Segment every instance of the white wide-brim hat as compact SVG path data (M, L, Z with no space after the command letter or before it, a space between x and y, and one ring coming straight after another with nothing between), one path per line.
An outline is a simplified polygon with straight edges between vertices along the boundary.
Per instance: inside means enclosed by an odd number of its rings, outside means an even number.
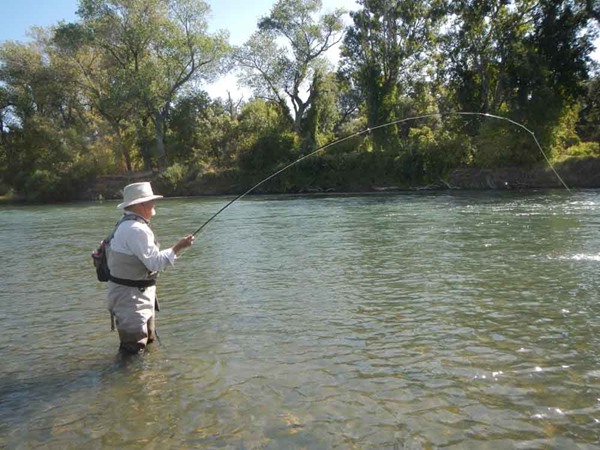
M116 206L120 209L130 206L162 198L162 195L154 195L152 188L149 182L140 182L136 183L133 183L126 186L123 191L123 202Z

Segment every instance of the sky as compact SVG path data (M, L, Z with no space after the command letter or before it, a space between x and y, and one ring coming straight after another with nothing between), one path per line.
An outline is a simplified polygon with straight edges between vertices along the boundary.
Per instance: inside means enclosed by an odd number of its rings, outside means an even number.
M54 25L63 20L68 22L77 20L76 11L78 7L78 0L0 0L0 42L7 40L25 40L29 29L33 26L47 26ZM231 43L235 45L242 44L255 29L258 18L266 15L270 12L275 0L206 0L211 8L211 14L208 21L210 30L225 29L230 32ZM323 11L327 12L338 7L352 9L356 7L354 0L323 0Z
M0 44L6 40L23 41L28 40L28 31L35 26L48 27L57 24L62 21L73 22L78 20L76 13L79 4L79 0L0 0ZM209 31L226 30L230 33L230 43L234 45L242 45L256 29L258 18L268 15L276 0L205 0L210 6L211 12L208 18ZM229 75L208 86L202 86L212 98L227 97L227 91L231 92L234 99L243 95L248 99L249 93L238 87L234 75ZM356 8L355 0L322 0L323 6L322 12L330 12L337 8L343 8L349 10Z
M72 22L77 20L76 11L78 7L78 0L0 0L0 44L7 40L24 41L28 39L28 33L31 27L37 26L48 27L57 24L61 21ZM213 32L222 29L229 31L231 45L242 45L256 29L257 22L260 17L267 16L276 0L204 0L211 6L211 13L208 18L209 31ZM236 99L243 94L247 99L249 94L238 87L234 75L227 75L211 85L203 86L212 98L226 97L229 90ZM330 12L337 7L351 10L357 7L355 0L323 0L323 12ZM593 56L596 61L600 61L600 41L596 41L597 49Z

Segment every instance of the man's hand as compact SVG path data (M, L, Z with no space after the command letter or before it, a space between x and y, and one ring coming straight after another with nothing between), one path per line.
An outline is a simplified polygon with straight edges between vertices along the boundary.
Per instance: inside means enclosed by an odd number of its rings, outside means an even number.
M192 234L190 234L180 239L173 247L173 249L176 255L177 255L184 249L189 247L194 244L195 238Z

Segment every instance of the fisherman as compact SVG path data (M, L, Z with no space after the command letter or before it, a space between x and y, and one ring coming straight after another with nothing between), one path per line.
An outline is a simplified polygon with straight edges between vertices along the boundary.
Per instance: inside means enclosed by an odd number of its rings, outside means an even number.
M126 185L123 192L123 202L116 207L125 210L125 214L118 224L112 238L106 248L107 261L110 274L108 285L108 307L119 334L121 352L128 354L142 353L150 343L156 339L155 313L158 309L156 294L156 280L158 273L174 265L175 260L180 252L194 243L194 235L188 235L182 238L173 246L165 250L160 250L149 224L150 219L155 215L155 200L162 198L162 195L155 195L149 182L140 182Z

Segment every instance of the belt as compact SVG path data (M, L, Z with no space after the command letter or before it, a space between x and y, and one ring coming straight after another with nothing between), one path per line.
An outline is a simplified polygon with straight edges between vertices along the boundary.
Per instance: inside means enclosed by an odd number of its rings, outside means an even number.
M143 288L156 285L156 279L135 280L123 279L119 278L109 275L109 280L117 284L118 284L130 287L134 287Z

